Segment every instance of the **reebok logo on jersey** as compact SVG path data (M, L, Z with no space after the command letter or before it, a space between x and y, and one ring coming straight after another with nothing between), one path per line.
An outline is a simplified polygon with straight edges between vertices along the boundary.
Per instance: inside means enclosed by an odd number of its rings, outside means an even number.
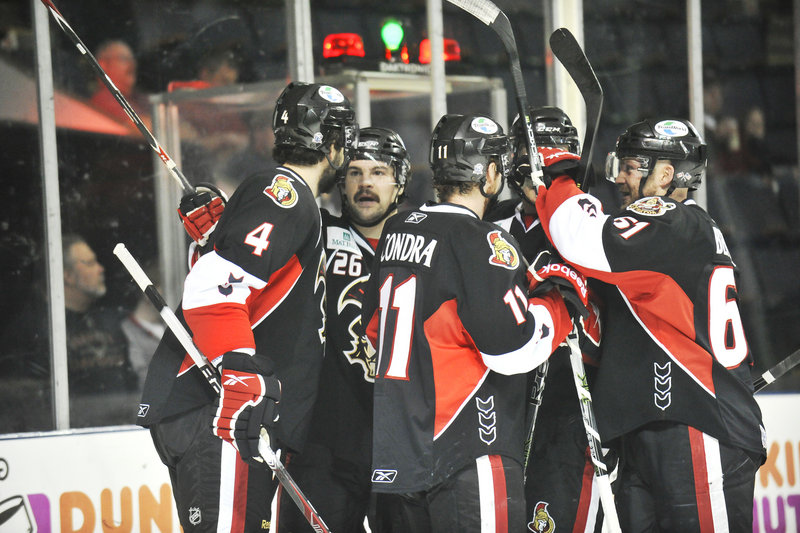
M664 214L668 211L674 209L676 204L665 202L661 197L649 197L638 200L627 207L627 209L636 213L647 216L660 216Z
M405 220L406 223L410 223L417 224L427 218L427 214L418 212L412 212Z
M374 469L372 476L372 483L393 483L397 474L397 470Z
M148 412L149 412L150 405L148 404L139 404L138 408L137 417L146 417Z
M437 245L437 239L426 240L425 236L406 233L389 233L386 237L384 247L380 259L382 261L398 261L415 263L430 267L432 257Z
M263 193L273 200L279 207L286 208L290 208L297 204L298 197L297 193L292 184L292 178L280 174L275 176L270 186L264 189Z
M502 235L500 231L492 231L486 236L492 250L492 253L489 258L489 264L499 266L511 270L515 270L519 265L519 256L516 248L507 241Z

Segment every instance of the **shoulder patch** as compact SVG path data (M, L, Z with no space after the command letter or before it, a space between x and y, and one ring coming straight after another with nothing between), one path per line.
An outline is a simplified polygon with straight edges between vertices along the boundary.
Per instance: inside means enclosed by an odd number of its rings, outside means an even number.
M498 266L511 270L515 270L519 265L519 255L515 247L505 239L500 231L492 231L487 234L487 240L493 253L489 257L489 262L491 265Z
M660 216L675 208L675 204L670 202L665 202L661 197L646 197L638 200L627 207L627 210L646 216Z
M341 250L355 253L358 255L362 255L360 250L351 232L347 229L335 226L330 226L326 228L327 239L326 244L326 248L333 250Z
M293 178L278 173L273 179L272 183L264 189L263 193L273 200L279 207L286 208L290 208L297 204L298 199L298 195L292 183Z

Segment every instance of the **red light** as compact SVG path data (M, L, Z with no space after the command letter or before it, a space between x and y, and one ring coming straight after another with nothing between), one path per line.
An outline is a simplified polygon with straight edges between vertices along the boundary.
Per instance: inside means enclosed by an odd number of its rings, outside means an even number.
M457 40L445 38L443 54L444 61L461 61L461 55L460 46ZM423 64L428 64L431 60L431 49L430 40L426 38L420 42L419 62Z
M360 35L353 33L338 33L336 34L330 34L325 37L323 45L323 58L333 58L343 56L365 57L363 40Z
M401 49L401 59L403 63L408 64L409 64L410 60L410 56L409 54L407 45L404 44Z

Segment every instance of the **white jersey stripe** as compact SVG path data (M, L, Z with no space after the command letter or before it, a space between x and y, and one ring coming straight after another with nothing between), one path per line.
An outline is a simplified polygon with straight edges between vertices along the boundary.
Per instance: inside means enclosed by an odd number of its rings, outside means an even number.
M495 493L492 469L489 456L485 455L476 459L478 479L481 528L481 533L496 533L495 498Z
M223 533L228 532L232 529L234 498L236 479L236 466L237 452L233 445L226 441L222 441L220 473L219 512L217 526L217 533Z
M723 483L723 473L721 463L721 454L718 440L707 434L703 433L703 438L708 479L708 485L714 529L715 533L728 533L729 527L724 490Z

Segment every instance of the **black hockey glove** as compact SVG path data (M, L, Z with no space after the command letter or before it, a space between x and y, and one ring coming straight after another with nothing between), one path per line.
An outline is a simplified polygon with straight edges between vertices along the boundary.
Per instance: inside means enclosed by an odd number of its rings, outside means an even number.
M576 181L579 173L580 156L557 147L536 147L542 159L542 167L545 178L545 182L548 187L556 178L565 175Z
M560 257L554 257L550 251L545 250L539 253L534 261L528 269L529 297L536 297L548 292L554 288L558 289L575 324L578 324L581 318L586 318L590 316L588 297L588 285L584 276L566 263L560 262Z
M199 186L195 192L182 197L178 211L180 219L190 237L201 247L206 244L225 208L224 199L221 194L215 196L216 192Z
M269 437L278 419L278 404L281 394L281 384L274 375L272 362L265 356L257 354L253 355L234 351L224 354L221 369L222 388L212 426L215 435L233 444L243 460L252 465L265 466L258 450L261 428L265 427Z

